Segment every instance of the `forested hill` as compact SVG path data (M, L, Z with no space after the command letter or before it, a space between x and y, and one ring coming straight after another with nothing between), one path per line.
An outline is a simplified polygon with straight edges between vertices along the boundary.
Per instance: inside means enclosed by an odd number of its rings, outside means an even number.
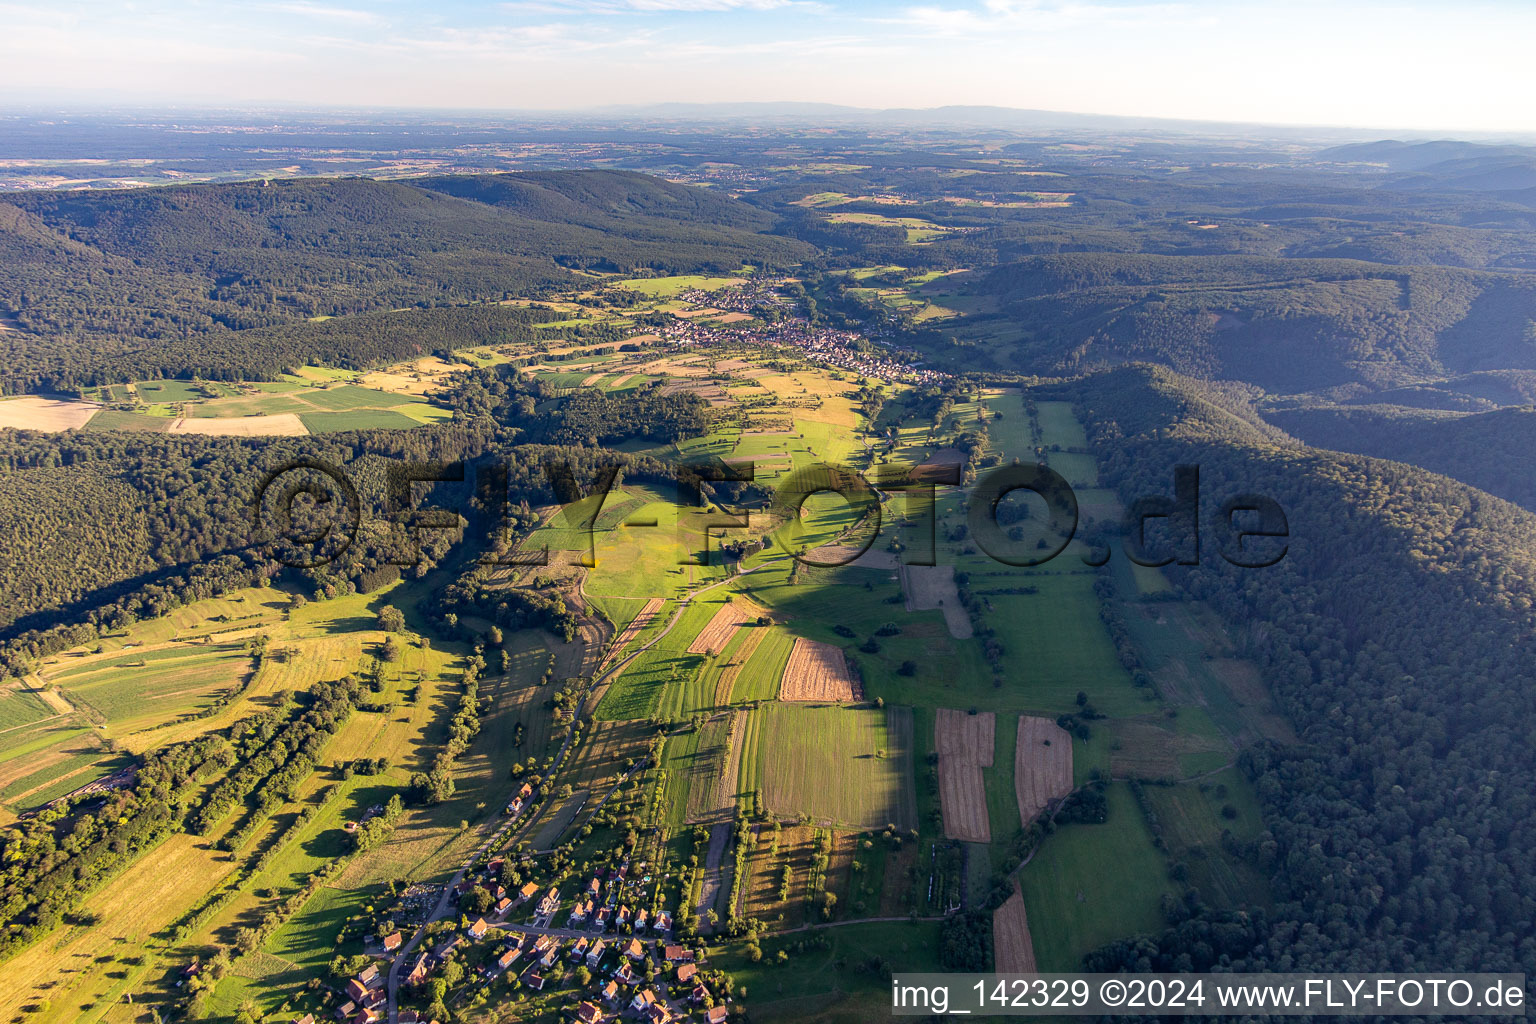
M1201 566L1170 571L1185 590L1208 601L1230 622L1303 739L1298 747L1261 749L1244 758L1261 794L1269 833L1260 848L1274 874L1278 903L1271 913L1221 920L1202 911L1162 936L1114 944L1089 959L1091 967L1205 968L1224 956L1234 970L1532 970L1536 965L1536 773L1528 740L1536 731L1536 653L1529 641L1536 624L1536 516L1454 481L1402 464L1307 449L1268 437L1219 393L1162 369L1131 365L1068 384L1102 452L1104 473L1127 497L1170 492L1174 464L1197 463L1206 515L1234 492L1257 492L1278 501L1289 517L1289 554L1271 569L1240 569L1221 560L1209 521Z
M1325 407L1278 410L1266 413L1266 418L1309 445L1407 462L1441 473L1536 511L1536 409L1511 408L1470 415L1387 407Z
M737 201L638 174L603 171L570 171L521 176L435 179L430 183L338 178L165 187L103 192L39 192L10 196L0 206L0 309L22 329L0 333L0 386L5 390L69 386L81 373L99 370L101 355L139 354L202 336L223 336L212 346L225 353L240 347L227 334L328 316L539 295L579 280L575 270L694 272L735 270L745 263L780 267L802 260L812 252L806 244L768 233L774 218ZM521 201L490 201L516 194Z
M1536 368L1536 278L1525 275L1426 267L1394 267L1337 259L1279 259L1249 256L1169 256L1115 253L1083 253L1033 257L996 268L977 280L975 292L997 299L1001 317L1028 332L1016 350L1026 372L1071 372L1098 364L1153 360L1186 375L1245 381L1279 394L1343 387L1386 388L1421 379L1480 371Z

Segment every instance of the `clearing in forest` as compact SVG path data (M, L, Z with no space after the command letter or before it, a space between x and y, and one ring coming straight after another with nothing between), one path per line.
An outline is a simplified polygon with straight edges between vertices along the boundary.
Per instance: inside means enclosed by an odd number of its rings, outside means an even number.
M31 395L0 400L0 428L13 428L55 432L81 428L102 408L96 403Z
M832 645L800 638L795 643L781 679L778 697L783 701L851 702L863 699L859 689L849 670L847 661L841 649Z
M994 765L995 715L991 712L972 714L957 710L940 708L937 712L935 731L942 814L946 833L949 838L969 842L990 843L991 834L982 769Z
M176 418L166 432L173 434L193 434L217 436L301 436L310 432L297 413L281 413L281 414L249 416L233 418Z
M1018 729L1015 764L1015 785L1021 821L1026 827L1050 802L1067 796L1073 789L1072 741L1070 735L1052 720L1021 715Z

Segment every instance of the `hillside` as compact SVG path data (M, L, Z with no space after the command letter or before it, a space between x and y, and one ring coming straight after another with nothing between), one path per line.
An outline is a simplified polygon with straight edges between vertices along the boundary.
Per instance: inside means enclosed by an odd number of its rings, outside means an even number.
M1363 408L1329 407L1268 411L1266 419L1310 445L1408 463L1445 475L1536 511L1536 412L1529 408L1510 408L1478 414L1441 414L1388 406Z
M1400 464L1276 445L1212 411L1197 387L1166 371L1132 367L1090 376L1072 388L1096 438L1118 437L1105 472L1124 495L1164 493L1175 463L1197 463L1207 508L1233 488L1268 495L1289 517L1289 553L1279 565L1258 572L1228 565L1211 550L1200 566L1173 572L1180 585L1211 602L1237 630L1303 739L1303 746L1261 750L1246 760L1263 802L1281 900L1268 922L1246 937L1229 929L1216 946L1242 970L1276 969L1284 964L1324 969L1459 968L1520 962L1533 950L1494 937L1529 933L1529 909L1516 894L1529 888L1533 771L1523 737L1536 725L1536 704L1525 681L1536 669L1526 638L1536 602L1536 516L1443 477ZM1167 970L1185 953L1202 969L1223 926L1195 916L1150 945L1117 944L1089 961L1100 970L1141 961Z
M539 174L526 186L495 178L436 179L436 187L502 197L518 194L522 200L502 205L462 198L416 183L347 179L183 186L109 192L40 192L13 196L0 207L0 259L6 266L0 305L21 330L0 333L0 390L15 392L98 382L114 369L170 344L208 337L219 351L239 350L238 331L383 309L422 307L541 295L578 280L574 272L730 271L743 264L792 264L810 252L803 244L765 234L774 218L726 198L628 172L572 171ZM271 371L254 351L231 370L254 376Z
M974 285L974 292L997 300L1000 318L1023 329L1024 337L1012 350L1028 370L1047 373L1136 360L1156 361L1187 375L1245 381L1279 394L1360 384L1375 390L1422 378L1477 371L1536 368L1536 279L1443 268L1392 268L1346 260L1282 260L1243 256L1191 257L1095 253L1036 257L993 269Z

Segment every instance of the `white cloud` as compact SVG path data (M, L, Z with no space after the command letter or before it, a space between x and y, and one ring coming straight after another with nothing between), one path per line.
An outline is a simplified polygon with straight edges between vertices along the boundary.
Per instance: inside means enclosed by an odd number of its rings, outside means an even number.
M295 0L288 2L263 5L265 9L280 13L326 20L338 21L356 24L381 24L385 20L375 12L350 8L328 6Z
M822 8L822 4L813 0L512 0L501 5L502 9L514 13L578 13L586 15L611 15L746 12L763 12L793 8Z

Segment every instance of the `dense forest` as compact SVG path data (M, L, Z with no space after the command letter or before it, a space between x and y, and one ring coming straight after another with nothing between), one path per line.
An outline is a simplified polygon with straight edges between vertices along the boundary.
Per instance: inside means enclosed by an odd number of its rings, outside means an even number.
M1106 475L1126 496L1167 492L1174 464L1198 464L1207 516L1230 491L1257 492L1277 500L1289 518L1289 553L1276 567L1245 571L1212 554L1196 567L1169 567L1183 589L1213 605L1239 633L1245 654L1254 658L1304 741L1294 748L1263 747L1243 757L1265 806L1266 840L1260 845L1281 899L1268 918L1237 923L1200 912L1162 936L1121 942L1089 959L1095 967L1204 968L1220 962L1238 970L1518 970L1536 957L1533 844L1536 840L1536 773L1528 742L1536 723L1536 695L1527 684L1536 667L1528 641L1536 598L1536 517L1504 501L1418 468L1277 442L1227 393L1155 368L1135 366L1090 376L1065 387L1091 425ZM1212 547L1222 534L1208 518Z
M1536 512L1536 412L1529 407L1514 407L1479 413L1449 413L1388 406L1342 407L1319 406L1264 411L1267 420L1310 445L1410 463L1449 476Z
M1013 359L1012 368L1043 373L1071 372L1094 366L1140 360L1156 362L1193 376L1245 381L1279 394L1346 387L1387 388L1430 377L1494 370L1536 370L1536 278L1440 268L1390 268L1358 261L1217 256L1163 256L1087 253L1037 257L993 269L971 289L998 302L992 321L1019 328L1023 336L1017 344L993 353L994 360Z
M5 391L36 390L98 380L113 366L129 374L158 369L256 377L293 362L293 355L309 347L355 363L397 356L401 349L367 337L311 340L244 333L326 316L539 296L577 281L574 271L661 272L731 271L745 264L790 265L812 253L805 244L767 233L775 218L734 200L626 172L576 171L540 175L515 184L459 177L407 183L361 179L280 181L98 192L42 192L10 195L0 206L0 308L21 330L0 332L0 371ZM484 324L441 321L432 348L480 343ZM273 343L285 351L274 360L265 353Z

